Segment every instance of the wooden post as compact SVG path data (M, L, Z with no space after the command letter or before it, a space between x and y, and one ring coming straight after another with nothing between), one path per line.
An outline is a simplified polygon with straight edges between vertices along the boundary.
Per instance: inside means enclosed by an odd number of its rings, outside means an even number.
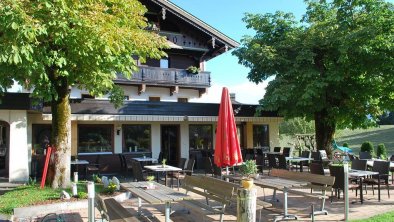
M257 189L253 188L249 190L241 188L237 190L237 222L255 222L256 220L256 207Z

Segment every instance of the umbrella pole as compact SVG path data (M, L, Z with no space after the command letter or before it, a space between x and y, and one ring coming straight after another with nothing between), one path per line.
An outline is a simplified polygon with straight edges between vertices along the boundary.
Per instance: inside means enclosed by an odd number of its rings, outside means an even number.
M226 167L226 175L228 176L229 174L229 169L227 165ZM229 178L227 177L226 178L226 182L229 182Z

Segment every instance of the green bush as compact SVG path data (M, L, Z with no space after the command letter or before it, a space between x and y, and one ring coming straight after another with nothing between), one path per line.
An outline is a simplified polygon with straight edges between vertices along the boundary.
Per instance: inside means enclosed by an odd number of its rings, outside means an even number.
M78 197L78 198L83 199L87 199L88 198L88 194L85 192L79 192L77 193Z
M385 146L382 142L381 144L378 144L377 149L377 157L381 159L386 159L387 157L387 151Z
M343 147L349 147L348 143L344 142L343 145Z
M361 146L361 147L360 151L363 152L369 152L373 157L374 155L374 147L372 143L373 142L367 141L365 141Z

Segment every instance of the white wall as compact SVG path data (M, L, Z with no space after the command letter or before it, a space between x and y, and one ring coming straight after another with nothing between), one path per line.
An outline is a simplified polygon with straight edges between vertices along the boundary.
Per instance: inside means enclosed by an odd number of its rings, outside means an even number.
M151 130L152 139L151 137L152 144L151 142L152 150L152 157L158 159L161 148L161 144L160 123L156 122L155 122L151 124Z
M146 87L146 90L139 95L138 94L138 86L121 86L124 90L124 95L129 96L129 100L140 101L148 101L150 97L160 97L162 101L177 101L178 98L185 98L192 99L199 98L199 94L198 90L180 88L178 93L174 93L171 97L169 88L159 87ZM74 86L70 93L70 97L74 99L81 98L83 94L88 94L87 90L81 90ZM104 95L101 99L108 99L108 95Z
M0 110L0 119L9 123L10 125L10 131L9 164L9 182L24 182L28 181L29 175L29 152L27 140L28 131L27 116L27 112L22 110Z

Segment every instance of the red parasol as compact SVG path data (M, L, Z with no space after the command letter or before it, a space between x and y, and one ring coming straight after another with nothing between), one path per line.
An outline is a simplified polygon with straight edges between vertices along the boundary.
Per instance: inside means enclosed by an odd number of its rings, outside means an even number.
M237 164L243 162L240 148L237 135L237 131L231 101L229 95L228 90L225 86L222 91L222 95L221 100L219 111L218 122L216 133L216 138L214 159L214 163L219 167L224 167L233 166Z

